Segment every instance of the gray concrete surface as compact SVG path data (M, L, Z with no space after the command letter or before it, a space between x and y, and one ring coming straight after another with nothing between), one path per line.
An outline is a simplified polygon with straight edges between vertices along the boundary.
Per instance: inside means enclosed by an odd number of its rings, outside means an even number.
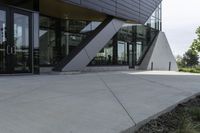
M161 70L168 71L169 69L173 71L178 71L178 68L175 57L174 57L168 41L166 36L164 32L160 31L157 37L152 44L152 45L145 56L139 68L139 69L144 70ZM153 62L153 66L152 64Z
M94 73L67 75L55 75L21 76L0 76L0 133L119 133L150 117L183 100L184 99L200 92L200 75L172 72L129 72L108 72L95 74Z

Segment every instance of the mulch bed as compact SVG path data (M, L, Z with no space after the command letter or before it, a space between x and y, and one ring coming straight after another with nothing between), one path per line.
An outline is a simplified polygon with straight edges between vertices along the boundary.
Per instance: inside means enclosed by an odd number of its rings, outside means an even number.
M195 107L200 107L200 96L198 96L186 102L178 105L178 106L171 111L162 115L157 118L152 120L138 129L135 133L174 133L177 129L178 128L183 117L184 116L188 117L186 118L190 118L190 117L186 111L184 110Z

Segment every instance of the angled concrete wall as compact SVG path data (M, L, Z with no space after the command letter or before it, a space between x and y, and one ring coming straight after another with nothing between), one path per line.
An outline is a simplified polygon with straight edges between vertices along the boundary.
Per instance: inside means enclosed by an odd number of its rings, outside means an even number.
M175 57L174 57L167 39L165 34L164 32L160 32L147 53L139 68L139 69L144 70L169 70L169 69L173 71L177 71L178 69L176 62Z
M110 23L109 23L87 44L72 60L67 64L66 65L62 70L63 71L77 71L84 70L85 68L89 63L103 47L109 42L112 38L119 30L125 22L121 20L117 19L112 19Z

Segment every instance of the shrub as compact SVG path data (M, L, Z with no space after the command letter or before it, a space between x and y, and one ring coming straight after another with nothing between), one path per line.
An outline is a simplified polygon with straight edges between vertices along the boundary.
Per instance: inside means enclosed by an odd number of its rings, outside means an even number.
M179 71L181 72L185 72L196 73L200 73L200 67L189 67L185 68L180 68Z
M196 130L197 126L193 125L193 123L188 119L184 116L182 116L182 119L181 117L180 122L178 128L175 132L176 133L200 133Z
M195 121L200 121L200 107L193 107L189 109L188 108L188 113L191 114L192 119L197 120Z

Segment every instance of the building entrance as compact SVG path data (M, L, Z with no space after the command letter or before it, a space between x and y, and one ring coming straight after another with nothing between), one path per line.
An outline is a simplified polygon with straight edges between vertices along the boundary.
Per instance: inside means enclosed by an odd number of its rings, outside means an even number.
M32 13L27 11L22 10L13 8L14 7L8 7L0 6L0 74L24 73L32 73L32 67L33 63L32 62L32 37L31 33L32 29L32 22L31 17L32 19Z

